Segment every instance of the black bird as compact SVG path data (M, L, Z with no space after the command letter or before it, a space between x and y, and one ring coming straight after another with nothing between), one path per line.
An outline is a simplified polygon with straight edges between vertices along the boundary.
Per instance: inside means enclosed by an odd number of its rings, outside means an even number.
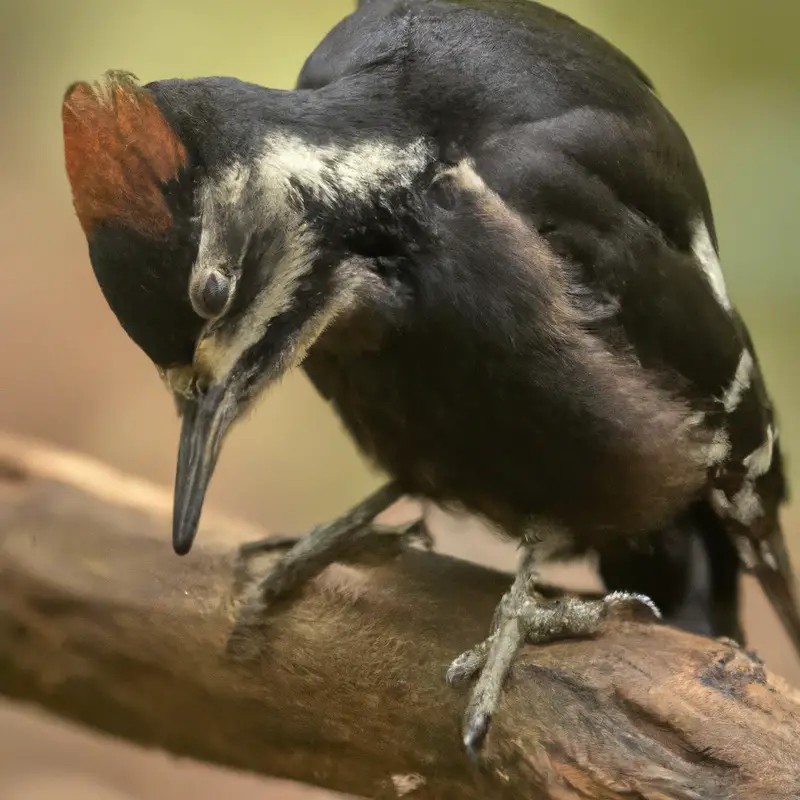
M175 488L174 549L186 554L195 537L205 492L226 433L253 400L298 364L332 406L362 452L392 480L345 516L301 539L262 585L269 601L335 559L342 546L403 494L473 512L520 541L525 554L513 586L501 601L488 640L453 661L451 682L477 676L463 727L467 746L480 745L501 695L502 684L521 642L594 633L610 607L661 605L670 621L704 633L741 638L736 581L741 565L757 575L798 648L800 628L793 578L777 517L786 494L777 426L752 342L725 289L708 193L690 143L642 71L609 43L560 13L524 0L371 0L336 26L308 58L294 91L277 91L226 77L157 81L143 86L124 72L69 87L63 105L66 162L75 208L88 240L90 260L105 298L127 333L156 365L183 418ZM610 594L604 600L545 602L530 587L537 563L596 551Z

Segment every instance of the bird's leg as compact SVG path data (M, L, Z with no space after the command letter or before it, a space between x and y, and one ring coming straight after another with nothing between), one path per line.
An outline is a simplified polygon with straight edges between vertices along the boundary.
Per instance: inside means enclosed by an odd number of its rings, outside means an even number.
M387 525L373 524L360 528L347 546L348 553L352 547L359 551L360 546L368 548L372 546L380 550L383 546L399 548L404 544L419 543L425 550L433 550L434 540L423 517L409 522L397 525ZM247 559L253 556L278 550L289 550L301 540L304 536L274 535L243 543L239 548L240 557Z
M262 599L268 604L303 584L318 574L331 563L344 557L364 539L375 536L380 537L389 534L396 538L418 538L425 541L425 523L418 521L394 529L384 526L373 526L374 519L404 495L397 483L390 482L381 487L338 519L316 527L304 536L294 539L287 537L272 537L244 545L240 550L241 556L248 557L260 552L289 548L287 552L278 560L260 584L259 591Z
M288 550L300 541L301 536L275 535L243 543L239 548L239 556L245 559L259 554L271 552L278 550Z
M477 675L477 680L471 691L464 719L463 741L473 756L486 737L492 717L499 705L504 684L519 650L524 643L541 644L564 638L585 637L597 634L609 613L621 612L651 619L660 615L656 607L646 596L615 592L601 599L566 597L548 601L534 590L534 551L530 548L522 560L512 587L503 597L495 612L488 638L455 659L448 670L447 679L451 685L460 684Z

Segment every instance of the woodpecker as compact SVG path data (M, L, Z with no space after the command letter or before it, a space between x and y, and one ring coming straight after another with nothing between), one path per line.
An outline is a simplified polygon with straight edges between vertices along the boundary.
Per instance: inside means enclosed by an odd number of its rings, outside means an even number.
M472 513L521 543L521 563L512 587L501 600L486 640L455 659L447 676L452 684L473 681L463 725L464 743L473 752L482 746L518 648L524 643L596 634L609 612L662 607L666 620L698 632L741 639L737 585L742 569L756 574L798 649L800 626L794 581L777 514L787 496L777 424L753 343L725 287L708 190L690 143L645 74L614 46L566 16L525 0L370 0L333 28L304 63L295 90L280 91L226 77L140 81L121 71L67 89L62 108L67 173L97 282L123 329L155 365L182 418L175 489L173 546L182 555L192 547L207 486L230 427L289 369L301 366L368 460L390 477L388 482L340 519L314 529L285 554L261 586L266 604L332 562L346 544L402 495ZM608 597L545 602L531 581L542 562L597 553Z

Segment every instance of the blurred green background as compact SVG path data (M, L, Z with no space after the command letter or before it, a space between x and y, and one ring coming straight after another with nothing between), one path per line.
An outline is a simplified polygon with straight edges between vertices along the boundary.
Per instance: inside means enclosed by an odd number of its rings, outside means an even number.
M62 159L60 100L72 80L95 77L110 67L131 70L142 79L222 74L289 89L304 59L331 26L353 7L343 0L241 0L227 4L205 0L113 4L99 0L0 2L0 250L2 254L0 427L79 448L122 468L168 484L173 476L177 426L171 402L145 357L128 341L102 299L88 263L85 242L73 215ZM800 239L796 215L800 209L800 61L797 44L800 4L795 0L668 0L563 0L550 3L608 37L636 60L652 78L693 141L711 189L729 289L751 327L778 409L792 477L798 479L800 443L800 377L796 368L800 343ZM227 446L210 493L210 504L276 529L297 531L343 509L380 481L363 464L333 418L299 374L270 394L250 421L238 428ZM213 798L231 790L238 798L264 797L264 782L137 752L81 734L27 712L0 707L0 800L134 798ZM800 684L800 671L761 596L748 583L746 616L752 642L773 668ZM473 528L460 535L440 519L441 549L510 567L513 552ZM267 797L322 797L303 789L270 783ZM800 514L786 517L792 553L800 557ZM570 570L560 575L580 585L591 579L589 571ZM165 529L164 558L173 558Z

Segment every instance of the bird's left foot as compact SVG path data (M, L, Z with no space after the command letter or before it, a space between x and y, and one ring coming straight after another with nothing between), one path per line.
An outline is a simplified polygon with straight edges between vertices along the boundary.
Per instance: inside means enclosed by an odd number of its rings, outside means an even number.
M399 525L383 525L375 523L362 529L335 551L337 556L344 559L354 556L357 560L366 552L373 552L377 555L384 553L397 553L407 546L418 545L429 551L433 550L435 543L424 519L418 519ZM275 535L243 543L239 548L239 557L246 560L256 556L273 552L291 550L303 540L305 536L292 536ZM314 531L306 535L313 535Z
M301 587L335 561L352 559L358 561L371 554L380 558L395 555L408 544L418 542L428 549L433 548L433 540L423 519L395 527L376 525L374 519L403 495L396 483L388 483L374 492L339 518L319 526L304 536L296 538L286 537L271 537L243 545L240 549L240 558L244 564L252 557L262 553L285 550L260 583L259 592L262 603L267 607Z
M611 614L647 619L660 618L660 613L650 599L643 595L614 592L601 599L591 600L575 597L566 597L547 601L534 591L530 559L526 559L509 591L503 597L495 612L489 637L454 660L447 672L447 679L451 686L463 684L477 675L477 680L471 691L463 723L463 741L471 756L476 756L484 741L494 714L498 708L504 684L519 650L524 643L543 644L559 639L590 637L599 632L603 622Z

